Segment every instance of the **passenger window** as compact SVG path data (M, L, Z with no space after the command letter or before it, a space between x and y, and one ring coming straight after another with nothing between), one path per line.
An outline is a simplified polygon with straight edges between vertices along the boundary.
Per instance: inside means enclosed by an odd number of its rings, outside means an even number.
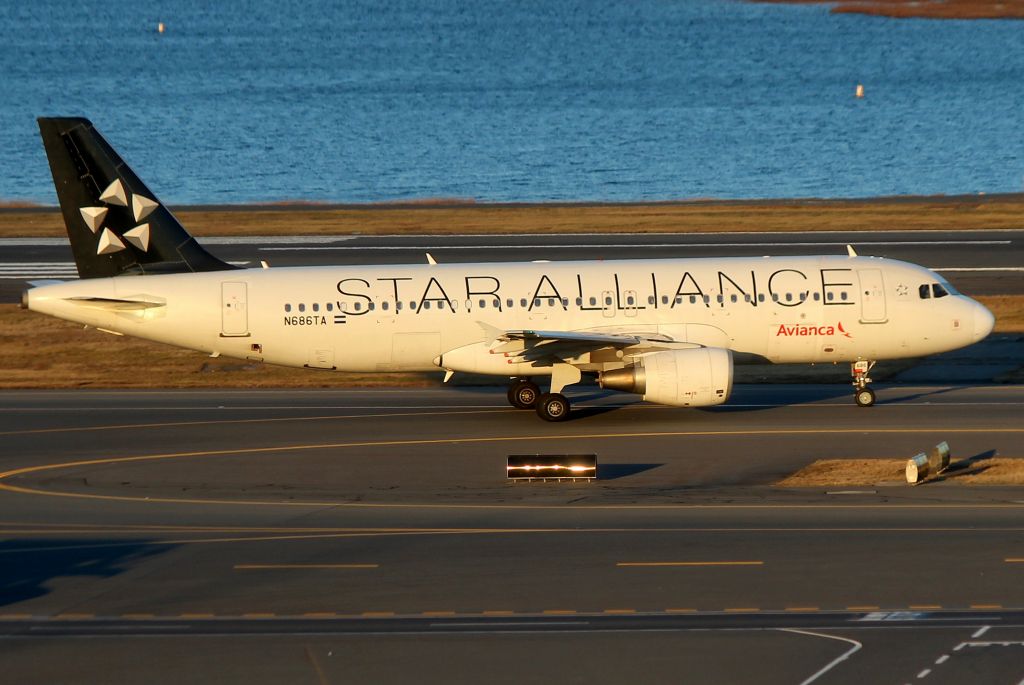
M832 292L828 292L826 298L827 301L832 301L834 298L834 293Z
M845 290L840 295L840 299L845 302L848 298L848 294Z
M539 299L535 298L533 302L533 306L536 307L540 307L542 303L543 302Z
M328 312L332 312L333 310L333 304L331 303L327 303L326 305L326 309Z
M368 305L368 310L370 311L374 311L375 309L375 303L371 301ZM329 303L327 306L328 311L331 311L331 306Z
M773 293L772 296L772 301L774 302L778 302L779 300L779 295L775 293Z
M668 296L664 296L663 294L662 299L662 304L668 304L669 300Z
M934 298L939 298L944 297L948 295L948 293L942 285L937 283L932 285L932 290Z
M786 292L785 297L786 302L791 302L793 298L791 293Z
M704 295L703 298L704 303L707 304L710 302L710 296L708 295Z
M748 294L744 294L744 302L749 303L753 300L752 299L750 295Z
M431 307L431 302L429 301L424 301L422 304L422 308L425 309L429 310Z
M396 304L396 311L400 311L403 309L403 305L402 301L397 301Z
M924 284L919 287L919 295L920 299L929 299L931 295L931 292L928 284Z
M298 306L299 313L300 312L304 312L305 310L305 305L302 303L301 302Z
M414 301L410 301L409 305L409 309L414 310L418 309L417 308L417 303Z
M582 306L582 302L583 302L581 297L577 297L575 300L575 303L577 307Z
M648 299L648 305L655 305L657 299L653 296L649 296Z
M389 304L386 300L381 303L381 307L383 311L387 311L389 308Z
M604 304L609 307L612 303L612 298L610 297L605 297L604 300Z
M566 298L562 298L561 301L563 308L568 307L568 299Z
M354 303L354 307L355 311L361 311L362 307L362 303L358 301ZM318 307L318 306L314 304L313 307L314 307L314 311L317 311Z
M737 295L733 294L730 296L730 300L733 304L734 303L738 302L738 298Z
M765 302L765 296L763 293L759 293L758 296L758 301L762 303Z
M716 297L716 299L717 303L722 304L724 301L723 295L719 294Z
M284 308L285 312L291 312L292 307L291 304L285 304Z
M480 308L485 308L486 306L486 302L484 299L480 299L478 302L479 309Z
M813 298L815 302L820 301L820 293L816 292L813 294Z
M314 303L313 305L312 303L312 311L314 312L318 312L319 310L319 305L318 303Z
M631 305L629 306L635 305L635 299L633 296L629 296L628 298L627 296L627 305Z
M506 301L506 305L509 309L513 308L514 304L514 300L512 299L507 299Z
M807 292L802 292L799 294L799 298L800 302L802 302L806 300L808 295Z
M525 308L526 307L528 306L527 301L525 298L521 298L520 302L520 306Z

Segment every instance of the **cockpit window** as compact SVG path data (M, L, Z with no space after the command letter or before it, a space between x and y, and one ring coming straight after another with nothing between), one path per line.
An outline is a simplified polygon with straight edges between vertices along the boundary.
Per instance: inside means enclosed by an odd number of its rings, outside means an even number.
M928 299L931 297L931 293L929 284L922 284L919 288L919 295L921 299Z
M945 297L949 294L945 288L940 284L936 283L932 285L932 292L934 297L937 298Z

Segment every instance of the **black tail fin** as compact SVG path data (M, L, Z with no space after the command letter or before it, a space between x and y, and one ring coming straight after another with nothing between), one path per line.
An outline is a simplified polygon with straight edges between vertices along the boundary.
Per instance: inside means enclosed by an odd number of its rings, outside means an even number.
M38 123L56 188L73 254L81 278L109 277L124 274L164 273L226 270L235 268L206 252L125 163L86 118L39 118Z

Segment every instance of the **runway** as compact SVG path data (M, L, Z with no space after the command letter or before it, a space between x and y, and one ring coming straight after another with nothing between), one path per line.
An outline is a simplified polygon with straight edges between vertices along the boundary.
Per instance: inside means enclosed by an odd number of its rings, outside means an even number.
M26 391L0 393L0 656L19 682L180 682L182 672L217 672L221 682L477 682L485 669L496 681L645 682L957 682L980 672L987 682L1018 683L1024 676L1024 497L1019 487L964 486L951 479L913 488L897 483L838 489L781 489L773 482L819 457L902 458L947 439L958 458L1022 457L1021 386L881 386L875 408L856 408L845 386L739 386L729 406L704 411L655 407L583 387L576 394L574 420L554 425L507 407L501 389L204 392ZM601 469L596 483L509 484L503 470L508 453L596 453Z
M237 265L257 267L262 260L273 266L291 266L422 263L428 250L440 263L548 260L845 254L847 244L853 244L860 254L905 260L935 269L968 295L1024 294L1024 230L954 231L633 234L625 233L530 235L367 236L284 236L204 238L199 241L218 257ZM28 281L47 278L70 279L78 276L65 238L0 238L0 302L16 302Z

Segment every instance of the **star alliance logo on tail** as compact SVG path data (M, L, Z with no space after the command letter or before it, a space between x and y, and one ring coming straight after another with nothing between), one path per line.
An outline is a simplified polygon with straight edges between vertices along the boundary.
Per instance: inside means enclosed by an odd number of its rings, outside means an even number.
M147 222L125 232L120 237L109 228L102 226L111 206L129 207L128 193L120 179L116 179L101 193L99 200L108 206L96 207L85 207L80 209L81 214L87 228L94 234L99 233L97 255L112 254L126 249L125 240L129 244L144 252L148 251L150 239L150 226ZM132 194L130 204L135 223L141 222L159 206L157 202L139 194Z

